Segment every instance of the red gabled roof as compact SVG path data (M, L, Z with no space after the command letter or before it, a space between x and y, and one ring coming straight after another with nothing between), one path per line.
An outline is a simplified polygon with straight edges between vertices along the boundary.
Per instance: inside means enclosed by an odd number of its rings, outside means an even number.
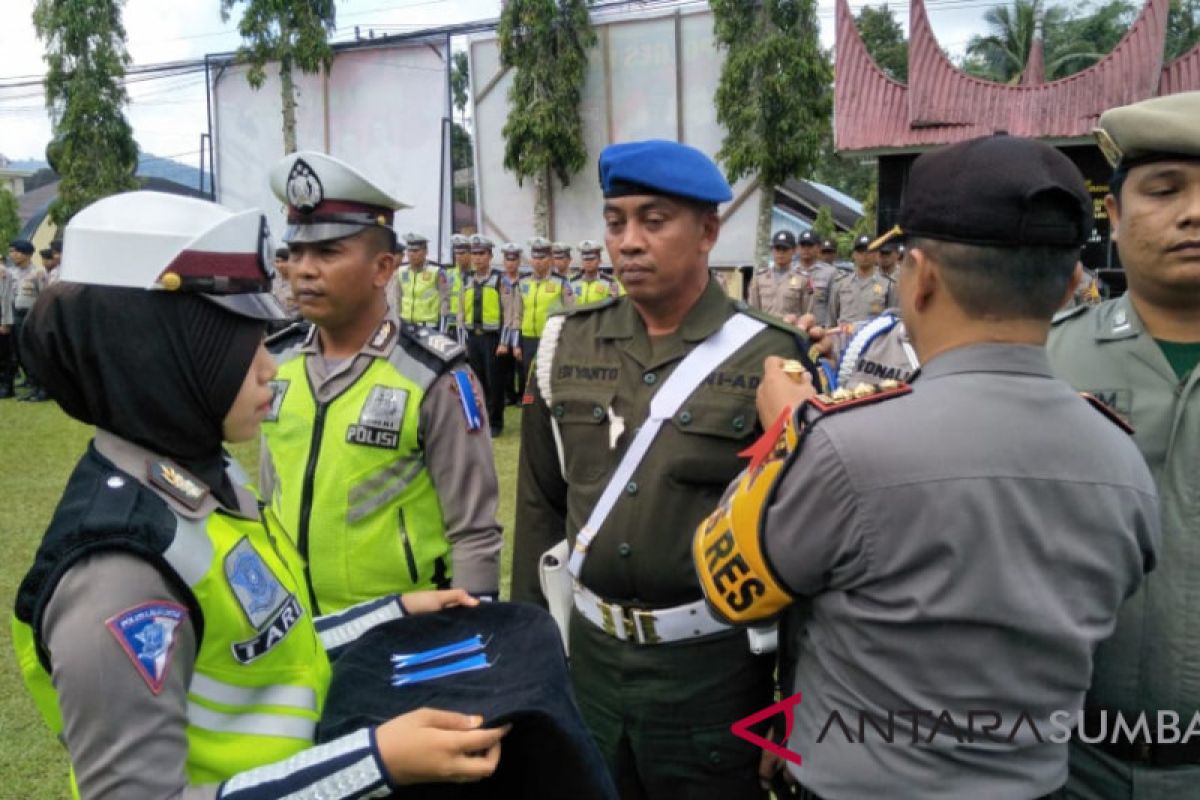
M1016 135L1043 138L1088 138L1100 114L1106 109L1135 102L1164 92L1200 88L1200 47L1163 69L1162 57L1169 0L1149 0L1115 49L1089 69L1050 83L1018 85L999 84L969 76L950 62L936 42L923 0L913 0L910 9L908 85L890 80L874 62L861 39L846 0L837 0L836 27L835 141L838 151L916 150L1004 131Z

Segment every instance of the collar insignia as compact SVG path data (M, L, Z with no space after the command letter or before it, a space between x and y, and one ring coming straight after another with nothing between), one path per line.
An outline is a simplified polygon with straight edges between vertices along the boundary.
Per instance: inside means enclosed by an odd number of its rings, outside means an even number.
M396 331L396 326L389 320L385 319L378 328L370 341L370 345L373 349L382 350L392 339Z
M302 214L311 214L324 200L323 185L313 169L302 159L298 158L293 165L287 180L286 191L289 204Z
M208 493L208 489L196 479L181 468L167 461L160 461L149 464L149 479L152 484L166 493L188 509L194 511L199 508Z

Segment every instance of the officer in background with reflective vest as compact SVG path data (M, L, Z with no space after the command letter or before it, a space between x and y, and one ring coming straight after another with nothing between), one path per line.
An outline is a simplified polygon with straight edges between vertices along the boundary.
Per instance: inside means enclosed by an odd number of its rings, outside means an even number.
M470 237L460 234L454 234L451 238L451 247L453 258L453 266L444 271L447 285L445 306L442 313L441 330L464 345L466 333L460 326L459 322L464 286L472 271Z
M1155 477L1162 509L1163 550L1159 565L1125 606L1114 635L1099 646L1083 713L1088 740L1072 739L1067 797L1143 800L1194 796L1200 783L1200 743L1195 722L1200 703L1200 608L1192 598L1200 597L1200 435L1200 127L1200 91L1159 97L1103 113L1096 134L1103 152L1114 170L1104 202L1129 288L1121 298L1071 309L1057 315L1047 344L1053 370L1076 389L1093 394L1134 427L1133 439ZM1097 736L1105 719L1111 732L1118 711L1131 726L1144 713L1155 739ZM1173 716L1179 721L1175 732L1157 736L1156 722Z
M398 291L398 312L402 321L434 328L439 328L443 310L447 307L448 281L442 270L429 267L427 263L428 241L424 236L416 233L407 233L404 238L408 265L401 270L397 279Z
M567 279L551 271L551 243L542 236L529 240L532 274L521 279L518 300L521 311L520 334L520 344L514 354L527 381L529 369L535 360L540 339L548 317L553 312L570 309L574 306L574 293Z
M601 260L601 245L591 240L583 240L579 244L582 268L577 278L571 282L577 305L583 305L621 296L625 292L617 280L600 272Z
M506 297L512 291L505 283L501 271L492 266L493 243L486 236L476 235L470 238L471 255L475 268L464 285L462 324L467 336L467 355L472 369L482 382L493 439L501 434L504 427L504 396L500 381L498 353L506 334L504 312Z
M271 342L281 361L271 411L263 425L265 446L260 463L261 491L307 561L306 575L320 613L328 613L381 594L436 587L460 587L480 596L495 597L499 586L500 528L496 521L497 481L480 393L458 343L425 326L400 322L387 306L383 292L393 273L391 217L402 205L344 162L313 151L288 155L273 166L269 177L276 196L288 205L289 270L302 314L313 326L282 334Z
M501 247L502 259L502 283L509 291L503 295L503 325L501 342L498 351L500 381L504 391L506 405L518 405L523 397L525 384L525 375L521 370L516 353L520 347L522 306L520 291L522 247L513 242L507 242Z
M576 276L575 272L572 268L572 249L570 245L564 242L554 242L551 249L553 266L554 273L568 280L568 282L573 282Z
M265 218L256 209L235 213L209 202L154 192L131 192L108 197L79 211L67 226L63 281L47 290L30 311L22 344L32 371L66 414L98 429L73 471L36 555L17 592L12 634L25 684L47 725L63 744L71 764L71 793L84 798L171 798L265 800L288 796L347 800L399 791L399 784L484 777L496 767L498 731L471 730L480 724L466 715L425 709L354 729L321 746L313 740L330 684L329 657L381 622L450 605L476 603L461 590L382 597L335 618L314 618L301 559L269 509L261 509L241 469L223 450L222 443L252 440L271 405L274 363L262 344L266 321L284 317L270 292L270 257ZM16 760L5 767L7 781L21 776Z

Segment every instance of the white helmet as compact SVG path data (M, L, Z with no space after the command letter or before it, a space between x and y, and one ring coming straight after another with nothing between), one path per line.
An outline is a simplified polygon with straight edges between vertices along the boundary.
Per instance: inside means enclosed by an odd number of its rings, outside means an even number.
M264 321L287 318L270 292L273 254L265 217L257 210L234 212L209 201L152 191L137 191L105 197L78 212L65 228L63 261L60 267L61 281L95 285L198 293L234 313Z

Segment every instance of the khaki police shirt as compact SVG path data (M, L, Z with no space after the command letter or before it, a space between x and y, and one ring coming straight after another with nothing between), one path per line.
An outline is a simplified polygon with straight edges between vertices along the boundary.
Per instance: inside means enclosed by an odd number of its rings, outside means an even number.
M496 519L498 485L483 399L476 376L470 375L478 396L478 408L484 422L477 432L468 429L453 376L448 371L432 382L421 404L418 433L425 462L441 504L446 534L452 548L453 586L477 594L496 594L499 590L499 559L502 543L501 528ZM362 377L375 358L387 358L392 348L397 347L397 333L380 349L367 341L356 355L331 367L320 354L320 338L314 331L297 351L303 354L310 385L317 402L328 402L345 391ZM260 451L259 483L261 496L270 498L278 477L264 436ZM391 310L384 319L399 328L400 321ZM465 361L457 368L470 371Z
M808 299L808 286L807 277L796 268L779 269L772 264L756 270L749 286L747 303L754 308L782 319L789 315L798 316L804 312Z
M965 731L972 709L999 713L1005 738L1025 711L1045 738L1052 733L1050 711L1079 709L1090 679L1093 648L1112 633L1120 606L1154 564L1160 540L1154 482L1129 435L1053 376L1042 347L982 343L950 350L925 363L910 394L809 419L809 430L776 487L760 534L773 572L798 597L811 598L812 611L796 666L795 683L783 693L803 692L789 748L803 754L803 769L790 768L808 789L824 797L1029 798L1051 793L1066 779L1067 745L1037 740L1027 725L1011 741L963 743L945 726L930 745L910 746L911 722L897 715L897 741L891 745L868 728L865 742L850 742L836 723L819 744L817 739L835 710L855 732L860 708L879 712L930 709L917 723L922 741L934 732L934 718L944 710Z
M512 599L544 604L536 571L541 554L569 534L573 541L646 415L653 395L683 358L697 344L716 332L738 308L713 279L675 333L653 340L628 296L566 315L552 354L544 338L531 381L532 404L525 407L519 466L513 563ZM691 567L690 545L695 527L717 505L725 488L745 463L737 454L758 436L755 394L766 355L801 358L808 345L798 333L769 326L715 369L664 425L592 543L582 574L583 584L606 599L644 607L671 607L696 600L702 595ZM560 465L552 421L561 436L563 461Z
M897 305L894 282L876 271L864 277L856 271L840 276L831 289L826 323L831 326L843 323L857 323L868 319L881 313L887 308Z
M826 262L816 262L809 271L808 302L804 312L813 314L818 325L825 325L827 320L830 296L833 285L841 273L835 266Z
M1153 338L1147 333L1128 294L1095 306L1085 306L1059 315L1051 331L1048 350L1054 372L1078 390L1090 392L1130 422L1135 430L1133 440L1148 464L1160 493L1163 549L1159 567L1124 608L1115 635L1099 646L1088 704L1153 715L1160 709L1174 711L1189 722L1200 706L1200 601L1200 503L1200 368L1180 380ZM1183 770L1195 781L1198 770Z

